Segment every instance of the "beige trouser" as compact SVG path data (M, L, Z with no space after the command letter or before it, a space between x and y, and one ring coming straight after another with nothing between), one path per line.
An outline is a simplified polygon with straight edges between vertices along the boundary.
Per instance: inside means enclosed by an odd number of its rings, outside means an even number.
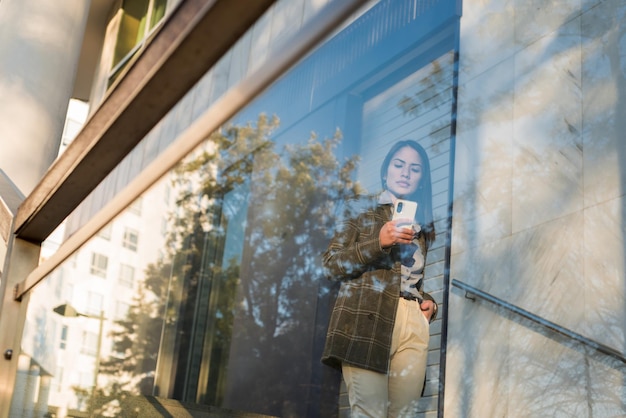
M392 338L390 357L390 369L388 375L354 367L344 363L342 367L343 376L347 386L352 418L370 417L375 418L415 417L414 411L420 398L424 382L429 338L429 324L421 311L419 301L410 301L400 298Z

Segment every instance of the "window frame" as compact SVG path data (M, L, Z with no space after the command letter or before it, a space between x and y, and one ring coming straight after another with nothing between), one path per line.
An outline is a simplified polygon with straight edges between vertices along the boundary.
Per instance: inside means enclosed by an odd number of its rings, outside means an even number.
M139 231L129 227L125 227L123 236L122 241L122 246L127 249L134 252L138 251L139 243Z
M99 277L106 279L107 277L108 265L108 261L109 261L108 257L102 254L96 252L92 252L90 267L90 274L94 276ZM103 266L100 262L103 262Z

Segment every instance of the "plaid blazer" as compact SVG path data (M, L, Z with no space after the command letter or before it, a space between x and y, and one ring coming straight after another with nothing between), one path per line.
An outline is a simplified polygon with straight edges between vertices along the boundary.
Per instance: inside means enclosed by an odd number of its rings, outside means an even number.
M392 218L392 204L379 205L375 196L360 200L359 204L347 210L347 215L323 255L325 273L328 279L342 281L331 316L322 360L324 364L340 369L342 361L361 368L383 373L388 373L391 341L396 311L400 294L401 268L399 248L393 246L391 250L380 249L379 232L383 225ZM426 258L426 244L424 236L420 234L417 239ZM421 288L420 292L426 299L435 300Z

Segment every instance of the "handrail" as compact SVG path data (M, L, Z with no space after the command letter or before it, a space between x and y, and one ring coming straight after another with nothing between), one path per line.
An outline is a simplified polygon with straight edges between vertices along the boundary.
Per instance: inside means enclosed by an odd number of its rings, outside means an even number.
M452 278L451 285L463 290L468 294L475 296L523 317L543 327L567 337L592 349L614 358L626 364L626 357L620 352L610 347L554 323L523 309L483 291L460 281Z

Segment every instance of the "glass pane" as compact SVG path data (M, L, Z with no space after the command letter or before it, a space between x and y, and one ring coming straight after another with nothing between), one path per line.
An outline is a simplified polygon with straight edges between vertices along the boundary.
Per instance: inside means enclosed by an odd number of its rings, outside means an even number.
M150 21L150 25L149 29L153 28L162 20L165 15L167 3L167 0L153 0L153 7Z
M350 199L380 193L383 158L398 140L413 139L425 149L429 164L424 170L431 181L428 195L436 234L425 261L423 280L425 290L441 303L448 217L455 73L456 1L421 2L398 0L371 5L345 29L329 39L204 142L139 199L144 211L126 210L68 260L31 292L17 386L29 387L34 376L48 376L59 396L38 390L39 402L61 417L77 410L97 416L130 416L152 396L186 403L284 417L338 417L342 392L340 372L320 363L332 308L340 285L326 279L321 257L340 224L338 217ZM431 324L426 390L415 413L434 413L437 404L440 319ZM189 124L189 112L177 112L167 124Z
M120 11L121 15L118 34L112 67L115 67L126 55L130 53L137 44L142 40L145 35L145 20L148 10L150 0L124 0L122 9Z

